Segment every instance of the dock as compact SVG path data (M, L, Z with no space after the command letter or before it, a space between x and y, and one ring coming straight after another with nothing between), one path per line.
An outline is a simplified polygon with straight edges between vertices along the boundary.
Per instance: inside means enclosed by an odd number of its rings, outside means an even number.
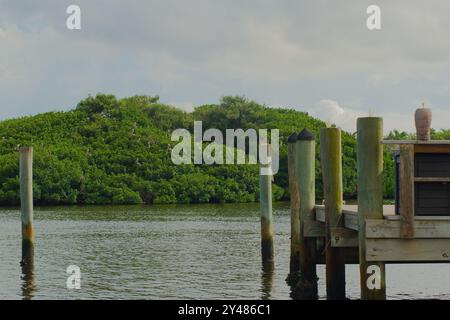
M380 261L388 263L395 263L414 262L418 263L439 262L450 262L450 216L414 216L414 227L415 239L403 242L400 233L400 216L395 214L395 205L383 205L383 219L367 219L365 228L366 236L366 261ZM357 248L359 227L358 220L358 205L343 205L344 228L332 230L331 247L342 247ZM315 210L315 222L304 226L304 236L314 238L325 238L325 205L316 205ZM358 263L355 259L354 263Z
M291 135L288 140L289 178L291 198L291 240L291 259L299 259L299 263L291 263L290 272L286 280L291 286L293 299L317 299L317 285L316 264L326 264L327 300L345 300L345 264L359 264L361 300L386 300L386 273L385 264L396 263L450 263L450 141L383 141L383 119L378 117L366 117L357 119L357 166L358 198L357 205L345 205L342 188L342 161L341 132L339 128L326 127L320 130L320 158L324 197L322 205L310 206L311 195L314 191L314 176L317 171L314 166L315 158L302 156L296 148L305 143L301 137L308 136L309 144L308 155L315 154L315 139L311 133L304 130L298 136L301 144ZM383 205L383 166L384 148L387 144L396 156L396 168L397 194L396 205ZM298 270L292 270L292 266L297 266ZM305 175L311 178L304 179Z

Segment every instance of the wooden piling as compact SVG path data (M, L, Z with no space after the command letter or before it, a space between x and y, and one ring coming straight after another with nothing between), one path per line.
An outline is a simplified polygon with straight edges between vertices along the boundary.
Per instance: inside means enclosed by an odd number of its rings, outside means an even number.
M300 217L299 215L300 199L296 169L297 165L296 156L297 134L293 133L288 139L288 177L290 198L291 214L290 261L289 275L286 280L289 285L295 285L298 280L299 265L300 261L299 259L300 229Z
M260 183L260 198L261 220L261 252L263 265L269 261L273 260L274 251L273 246L273 237L272 214L272 183L273 175L269 174L261 174L261 172L267 171L267 168L270 172L271 164L270 160L268 164L261 164L260 177L259 181Z
M341 129L328 127L320 129L320 147L324 192L326 224L326 248L325 252L326 262L326 277L327 299L331 300L338 299L345 299L345 262L343 249L331 246L331 236L332 230L343 226L342 206L343 198L342 171L341 136Z
M32 168L33 164L33 147L19 147L20 159L20 189L21 211L22 235L22 264L32 264L34 257L34 241L33 218L33 172Z
M358 234L359 248L360 277L361 299L366 299L377 300L386 299L385 274L385 264L382 262L372 262L368 263L366 259L366 219L383 219L383 147L381 143L383 136L383 119L376 117L357 118L357 134L358 184L358 208L359 230Z
M296 178L298 182L299 196L299 262L300 276L295 290L297 299L318 299L316 264L316 243L315 238L309 238L304 236L304 227L306 223L315 222L314 208L315 206L315 138L313 134L305 128L297 137L296 150Z
M399 186L400 192L400 235L402 239L414 239L414 226L415 204L415 175L414 171L415 166L414 161L414 145L410 144L406 144L404 145L400 145L400 159L399 174L401 178Z

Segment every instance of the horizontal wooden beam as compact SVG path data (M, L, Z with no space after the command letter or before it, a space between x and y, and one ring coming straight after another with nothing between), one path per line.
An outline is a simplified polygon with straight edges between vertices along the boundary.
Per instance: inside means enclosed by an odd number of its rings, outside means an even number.
M337 228L331 228L330 232L331 234L330 242L332 247L358 247L358 232L350 229L344 228L335 227Z
M427 220L423 219L415 219L414 230L415 238L428 238L433 239L446 238L450 238L450 219L446 220L439 220L431 219ZM366 219L366 238L400 238L400 220L392 220Z
M450 177L415 177L414 180L416 182L450 182Z
M423 144L416 144L418 145L414 145L414 153L450 153L450 145L448 144L443 144L445 145L439 144L427 144L429 145Z
M446 221L450 221L450 216L415 216L414 219L415 221L426 220ZM384 216L384 218L385 220L396 221L400 220L402 218L398 215L387 215L389 216Z
M340 249L343 254L344 258L345 264L359 264L359 257L358 248L356 247L342 247ZM317 251L316 254L317 260L317 264L326 264L324 251Z
M316 221L325 222L325 206L323 205L316 205L315 208L315 217Z
M405 144L424 145L450 145L450 140L428 140L424 141L420 140L382 140L382 144L387 144L385 145L392 144L396 145Z
M305 220L303 223L303 236L306 237L315 237L313 238L325 237L325 223L323 222L317 221L313 221Z
M344 220L344 226L349 229L356 231L358 231L359 228L358 213L359 212L347 210L343 210Z
M342 211L344 218L344 224L345 228L346 228L357 231L358 229L358 215L357 211L344 209ZM323 222L325 222L325 207L322 205L316 205L315 207L316 221Z
M392 261L404 262L408 261L421 262L435 261L450 262L450 239L378 239L366 239L366 257L367 261L383 261L387 262Z

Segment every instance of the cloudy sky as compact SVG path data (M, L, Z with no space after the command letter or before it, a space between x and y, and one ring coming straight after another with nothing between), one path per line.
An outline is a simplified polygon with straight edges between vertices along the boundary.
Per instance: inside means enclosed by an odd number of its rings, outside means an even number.
M238 94L268 105L289 107L305 111L349 130L354 130L356 116L371 114L384 117L386 130L396 128L413 132L413 110L423 102L434 109L434 128L450 128L450 1L428 1L300 0L188 0L139 1L135 0L0 0L0 119L74 108L80 99L99 92L112 93L120 97L137 94L159 94L162 101L188 109L200 104L218 102L221 96ZM366 28L366 9L371 3L381 6L382 30L370 31ZM66 29L66 8L72 4L80 5L82 30Z

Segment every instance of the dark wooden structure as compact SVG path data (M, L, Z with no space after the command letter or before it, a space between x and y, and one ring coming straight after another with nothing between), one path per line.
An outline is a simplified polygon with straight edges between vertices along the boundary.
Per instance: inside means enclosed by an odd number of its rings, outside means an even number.
M450 143L443 141L383 141L387 144L405 145L410 143L413 147L414 167L412 168L414 172L414 210L416 216L450 216ZM396 213L399 214L401 205L400 189L402 181L400 170L401 157L397 151L395 155L396 169L396 183L397 187L396 198Z
M401 222L402 236L406 238L412 238L414 233L413 221L415 216L430 216L428 217L450 216L450 141L442 140L416 141L391 141L387 140L382 143L396 146L397 152L395 156L396 160L397 194L396 211L401 217Z

